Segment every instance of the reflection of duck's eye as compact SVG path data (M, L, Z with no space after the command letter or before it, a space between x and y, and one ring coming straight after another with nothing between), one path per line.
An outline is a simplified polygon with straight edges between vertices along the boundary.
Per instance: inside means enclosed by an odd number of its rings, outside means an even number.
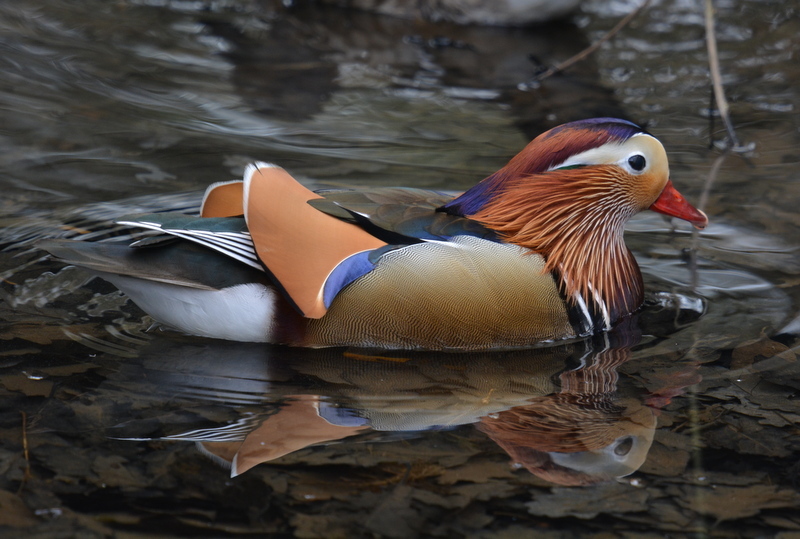
M614 449L614 453L619 456L624 456L628 454L632 448L633 444L633 437L626 437L619 442Z

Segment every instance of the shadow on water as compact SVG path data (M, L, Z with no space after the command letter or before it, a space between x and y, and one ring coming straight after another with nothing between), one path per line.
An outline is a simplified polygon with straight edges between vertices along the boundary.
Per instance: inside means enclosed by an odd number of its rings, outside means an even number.
M722 130L709 124L708 86L701 13L693 4L657 3L577 70L534 84L537 70L579 52L633 6L588 1L571 21L511 30L403 20L300 3L290 10L271 2L40 2L0 4L5 85L0 87L0 182L0 249L0 527L11 536L107 536L126 532L176 535L388 536L562 536L638 533L767 536L799 531L798 366L800 275L797 165L800 140L796 18L780 1L718 5L723 68L740 139L757 142L751 153L724 159L712 185L705 185L719 152L708 145ZM700 235L653 214L635 217L625 236L644 274L648 294L644 309L607 336L524 351L483 354L412 354L363 350L308 350L208 341L150 328L152 321L112 287L75 268L61 268L32 246L39 237L101 238L129 233L111 223L118 215L162 210L195 211L205 185L240 175L244 163L261 158L284 165L311 187L395 185L460 190L499 167L534 135L564 121L599 115L620 116L647 124L668 149L673 179L692 201L703 199L712 224Z

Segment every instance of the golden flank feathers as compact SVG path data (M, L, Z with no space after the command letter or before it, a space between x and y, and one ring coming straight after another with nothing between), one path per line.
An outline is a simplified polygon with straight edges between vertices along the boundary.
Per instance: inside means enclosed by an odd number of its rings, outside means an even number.
M520 247L467 236L459 236L448 242L426 242L391 251L382 256L375 269L343 289L336 298L324 318L309 321L304 344L308 346L354 345L412 349L458 349L517 348L543 341L557 340L574 334L564 304L552 275L544 271L544 260L538 255L526 255Z

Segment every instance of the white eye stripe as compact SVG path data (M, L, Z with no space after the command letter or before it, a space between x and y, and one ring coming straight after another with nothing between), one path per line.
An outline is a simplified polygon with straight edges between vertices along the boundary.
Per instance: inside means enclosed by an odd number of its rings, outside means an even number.
M637 133L625 141L619 142L612 142L572 155L562 162L554 164L546 170L549 171L567 167L607 164L615 164L634 174L639 174L648 168L652 161L647 154L647 145L634 139L638 137L646 137L659 143L653 136L645 133ZM636 170L631 167L628 160L635 155L642 155L645 159L645 165L642 170Z

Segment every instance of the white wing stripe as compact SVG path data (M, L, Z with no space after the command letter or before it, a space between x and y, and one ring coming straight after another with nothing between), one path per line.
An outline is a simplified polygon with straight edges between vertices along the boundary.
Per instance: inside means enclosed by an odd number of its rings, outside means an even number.
M194 235L185 231L177 232L179 231L165 230L169 234L189 240L214 250L250 266L263 271L263 268L257 260L254 254L247 253L243 256L228 248L223 244L209 241L205 238Z
M264 269L257 257L249 234L225 232L219 233L208 231L165 229L159 224L143 221L119 221L118 224L132 226L159 231L197 243L257 269L263 271Z

